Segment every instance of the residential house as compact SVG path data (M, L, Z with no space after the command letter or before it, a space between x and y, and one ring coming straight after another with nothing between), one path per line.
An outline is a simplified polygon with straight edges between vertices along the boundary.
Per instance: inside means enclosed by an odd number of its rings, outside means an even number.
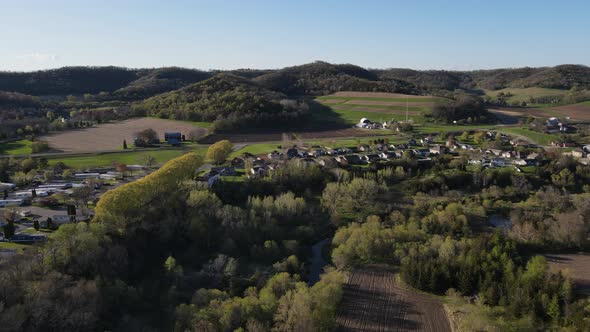
M495 167L504 167L506 164L505 159L501 158L495 158L490 161L490 166Z
M444 154L448 152L448 148L439 144L435 144L437 145L430 146L429 149L430 154L435 155L439 155Z
M282 153L279 153L281 152L275 150L268 154L267 156L269 160L278 160L282 159Z
M347 164L352 165L360 165L364 164L364 163L360 156L358 155L353 154L351 155L344 156L346 157Z
M245 162L244 158L240 157L236 157L232 159L231 164L234 167L243 168L245 164Z
M514 159L512 162L513 165L523 166L527 166L528 164L528 162L526 160L522 159Z
M299 151L295 148L289 148L286 153L288 158L290 159L298 157L300 157L300 155Z
M358 146L358 151L365 152L371 151L370 150L370 146L366 144L362 144Z
M377 161L381 159L379 155L377 154L368 154L361 157L363 160L364 161L368 163L372 163Z
M571 150L573 151L565 152L564 151L563 155L571 156L575 158L583 158L584 156L584 151L580 150Z

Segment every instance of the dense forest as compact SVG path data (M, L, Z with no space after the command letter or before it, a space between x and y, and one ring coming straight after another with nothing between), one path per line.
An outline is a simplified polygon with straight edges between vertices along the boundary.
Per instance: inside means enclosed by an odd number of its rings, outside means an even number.
M441 90L452 91L459 89L469 90L477 87L485 89L496 90L509 87L514 88L541 87L563 89L570 89L575 86L585 89L590 88L590 68L582 65L563 65L552 67L526 68L514 68L468 71L392 69L366 69L351 64L337 65L319 61L314 63L274 70L263 70L203 71L173 67L152 69L131 69L116 67L66 67L52 70L29 72L0 72L0 91L15 92L33 95L55 95L112 93L116 96L131 98L144 98L160 93L174 90L210 77L219 73L227 73L254 80L270 90L292 95L317 95L349 90L357 91L410 92L426 94Z

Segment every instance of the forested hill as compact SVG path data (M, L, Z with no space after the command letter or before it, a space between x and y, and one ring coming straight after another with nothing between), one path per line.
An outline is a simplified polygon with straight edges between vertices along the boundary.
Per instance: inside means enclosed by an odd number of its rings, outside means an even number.
M0 72L0 91L16 92L33 95L62 95L107 92L111 92L124 87L138 78L139 71L118 67L65 67L59 69L40 71L21 73L23 72Z
M215 130L219 131L250 128L293 126L302 122L307 114L307 104L288 99L284 94L266 89L254 82L245 78L230 74L222 73L211 78L174 91L158 95L133 106L139 112L143 112L148 115L185 120L214 122Z
M414 85L406 81L395 79L380 80L376 72L349 64L339 65L330 64L325 62L316 62L299 66L289 67L255 78L255 81L271 90L278 91L291 95L324 95L339 91L356 91L401 92L410 93L415 92Z
M206 79L212 76L210 72L174 67L168 67L147 71L147 74L141 76L136 80L130 83L126 86L115 91L113 95L127 99L131 99L136 100L143 99L165 92L175 90Z
M52 70L29 72L0 72L0 91L15 92L38 96L45 95L96 94L103 92L103 98L115 99L138 100L181 88L208 78L220 73L230 74L254 81L267 89L289 95L323 95L338 91L372 91L426 94L451 92L455 90L519 88L536 87L564 89L590 89L590 68L582 65L562 65L554 67L528 68L514 68L470 71L418 70L393 68L389 69L367 69L349 64L333 64L319 61L312 63L275 70L259 70L247 69L227 71L203 71L175 67L151 69L130 69L118 67L66 67Z

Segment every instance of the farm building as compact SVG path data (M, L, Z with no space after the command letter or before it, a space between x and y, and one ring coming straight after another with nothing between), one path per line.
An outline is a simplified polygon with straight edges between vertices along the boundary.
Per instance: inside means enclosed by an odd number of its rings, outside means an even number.
M175 146L180 146L182 139L182 134L179 132L166 132L164 136L165 141L169 144Z

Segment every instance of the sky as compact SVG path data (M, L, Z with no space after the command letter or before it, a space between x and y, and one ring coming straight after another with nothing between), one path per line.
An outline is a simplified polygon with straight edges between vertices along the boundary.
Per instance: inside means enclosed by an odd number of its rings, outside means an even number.
M297 65L319 60L335 63L350 63L369 68L399 68L465 70L529 66L533 67L563 64L590 64L590 0L535 1L523 0L454 0L202 0L185 1L131 0L74 1L58 0L0 0L0 70L28 71L69 66L98 66L111 65L138 68L173 66L202 69L275 68Z

